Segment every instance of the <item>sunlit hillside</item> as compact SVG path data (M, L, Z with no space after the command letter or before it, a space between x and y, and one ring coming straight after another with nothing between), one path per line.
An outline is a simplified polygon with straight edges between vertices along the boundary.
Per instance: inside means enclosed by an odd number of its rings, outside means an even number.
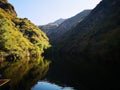
M42 52L43 54L44 49L48 48L50 45L49 46L49 41L46 35L36 26L32 23L26 18L21 18L17 17L16 11L15 11L13 6L6 1L0 0L0 56L7 57L11 57L12 59L19 58L26 56L33 55L33 56L40 55Z

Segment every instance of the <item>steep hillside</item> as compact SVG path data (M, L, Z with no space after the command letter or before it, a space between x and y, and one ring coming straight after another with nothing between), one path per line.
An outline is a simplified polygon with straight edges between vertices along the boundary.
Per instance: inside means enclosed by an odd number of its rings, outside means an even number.
M66 33L65 33L63 37L61 37L59 42L57 42L57 47L59 47L59 51L62 53L67 53L77 55L83 55L99 59L106 60L115 60L113 59L119 60L120 50L120 13L120 0L102 0L98 6L93 10L92 11L88 17L86 18L81 22L74 28Z
M48 35L53 31L51 30L55 30L59 25L65 21L66 20L61 18L51 23L44 25L40 25L39 28Z
M87 16L90 14L91 10L85 10L76 15L64 21L57 29L58 30L54 30L57 31L54 33L58 35L61 34L62 35L63 34L69 30L73 27L80 22Z
M62 37L62 35L72 28L77 24L83 20L91 11L92 10L85 10L76 15L72 17L67 19L56 28L54 28L51 30L46 30L50 32L49 33L47 32L48 33L45 32L50 39L50 40L52 43L56 43L57 40L61 37Z
M23 18L18 18L13 6L6 1L8 0L0 0L0 60L2 56L3 57L9 57L9 59L12 58L12 59L19 58L26 56L32 55L33 56L39 55L44 52L43 51L43 50L50 46L48 40L47 36L36 26L30 22L27 18L21 19Z

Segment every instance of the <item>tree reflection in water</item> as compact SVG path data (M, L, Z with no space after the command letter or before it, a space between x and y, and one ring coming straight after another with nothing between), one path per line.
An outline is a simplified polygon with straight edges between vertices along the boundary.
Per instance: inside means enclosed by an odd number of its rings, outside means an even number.
M33 86L41 79L45 76L49 68L49 66L50 62L48 60L44 60L44 57L41 57L37 58L31 58L33 59L26 58L20 61L12 62L3 61L0 65L0 71L2 72L0 72L3 76L3 78L7 78L11 79L10 83L9 84L10 87L9 90L31 90L29 89Z

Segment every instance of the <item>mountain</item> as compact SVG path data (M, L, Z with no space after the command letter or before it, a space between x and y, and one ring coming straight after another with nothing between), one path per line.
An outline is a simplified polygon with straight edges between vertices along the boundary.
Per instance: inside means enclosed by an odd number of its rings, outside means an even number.
M52 30L56 29L59 25L65 21L66 20L61 18L51 23L49 23L45 25L39 25L39 28L44 32L47 34L49 34Z
M49 40L45 34L36 26L32 23L31 22L31 21L26 18L21 18L17 17L16 11L15 11L13 6L6 0L0 0L0 60L1 58L1 57L5 57L9 59L16 59L31 55L32 57L37 56L44 52L44 49L48 48L50 46L49 44Z
M53 30L47 30L43 29L43 30L47 35L50 39L50 40L53 44L54 41L55 43L58 38L59 40L59 36L60 37L69 30L73 27L78 23L82 21L89 13L90 15L91 10L85 10L76 15L72 17L67 19L57 27L53 28L51 29Z
M56 40L55 39L55 43L52 43L53 47L47 51L46 55L50 54L49 53L53 55L53 57L58 56L59 56L58 59L54 59L53 63L56 65L52 66L56 71L58 74L58 77L61 77L63 70L67 73L62 77L64 78L68 77L67 78L66 82L68 82L68 80L73 80L72 85L75 80L76 86L82 86L82 85L86 87L87 88L82 90L107 90L105 89L112 90L119 89L120 87L120 82L119 84L120 78L120 28L120 0L102 0L91 12L87 17L76 25L76 26L69 30ZM55 78L56 74L52 77ZM80 88L76 90L81 90L81 88ZM76 79L72 79L71 77L75 78ZM72 76L68 79L70 75ZM60 71L61 69L61 73L59 73ZM70 73L68 72L66 71L70 71ZM64 58L59 58L62 57ZM66 67L67 69L64 68ZM62 80L61 78L59 79Z
M76 25L76 24L80 22L89 14L90 14L91 10L85 10L76 15L66 20L61 24L60 25L57 29L55 33L56 34L62 34L66 32Z
M70 30L61 37L59 39L57 42L56 47L58 47L58 51L62 54L69 54L67 53L74 55L82 55L87 57L96 58L97 60L99 59L103 60L116 61L114 60L119 61L120 51L120 30L120 0L102 0L97 6L96 8L92 10L90 14L82 21L71 30Z
M53 24L57 24L58 26L66 20L61 18L52 23Z

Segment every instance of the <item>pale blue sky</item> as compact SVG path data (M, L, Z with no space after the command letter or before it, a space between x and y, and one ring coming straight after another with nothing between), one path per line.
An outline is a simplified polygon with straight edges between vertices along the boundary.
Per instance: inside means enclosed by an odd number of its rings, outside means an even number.
M92 9L102 0L7 0L12 4L13 4L17 13L19 17L24 18L26 17L27 18L37 25L41 25L46 24L50 22L52 22L60 18L68 18L75 15L80 12L86 9Z

